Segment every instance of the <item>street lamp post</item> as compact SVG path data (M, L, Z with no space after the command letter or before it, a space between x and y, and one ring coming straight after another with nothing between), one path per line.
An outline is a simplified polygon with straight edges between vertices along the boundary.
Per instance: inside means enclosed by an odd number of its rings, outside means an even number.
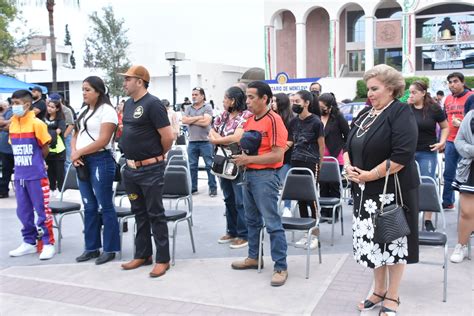
M185 56L185 54L180 52L166 52L165 55L165 59L169 61L172 68L172 76L173 96L173 108L175 109L177 101L176 100L176 61L180 61L184 60Z

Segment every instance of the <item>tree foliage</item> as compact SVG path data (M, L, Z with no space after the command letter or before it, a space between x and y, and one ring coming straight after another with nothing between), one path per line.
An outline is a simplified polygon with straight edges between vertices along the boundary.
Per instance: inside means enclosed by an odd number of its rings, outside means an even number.
M22 13L18 11L16 6L16 2L12 0L0 0L0 73L5 73L8 68L15 68L19 63L16 57L28 53L27 45L29 38L34 34L29 30L21 34L20 33L18 38L14 37L10 29L11 23L15 20L19 21L21 24L25 24L20 15Z
M99 16L96 11L89 16L92 22L91 36L86 39L86 46L84 54L84 65L90 67L96 67L104 69L107 75L106 82L109 87L110 93L117 97L122 95L122 89L123 77L117 74L126 71L130 66L130 62L127 56L127 49L130 43L127 37L128 30L124 25L124 19L117 19L114 14L112 6L102 8L103 17Z

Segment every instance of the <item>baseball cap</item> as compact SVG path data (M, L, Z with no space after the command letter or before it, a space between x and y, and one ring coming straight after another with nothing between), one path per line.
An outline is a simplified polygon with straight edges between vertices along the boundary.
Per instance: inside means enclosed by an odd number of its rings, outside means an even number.
M57 93L54 93L50 94L48 99L51 101L59 101L61 100L61 96Z
M150 76L148 70L144 67L140 65L135 65L131 67L130 67L126 73L119 73L119 75L125 76L138 78L143 80L147 82L150 82Z
M248 155L258 155L258 150L260 146L262 137L260 132L253 130L249 130L251 131L244 132L242 137L240 141L240 145L242 149L243 152Z
M32 91L38 91L42 93L43 90L42 89L40 86L32 86L34 87L30 87L29 90Z

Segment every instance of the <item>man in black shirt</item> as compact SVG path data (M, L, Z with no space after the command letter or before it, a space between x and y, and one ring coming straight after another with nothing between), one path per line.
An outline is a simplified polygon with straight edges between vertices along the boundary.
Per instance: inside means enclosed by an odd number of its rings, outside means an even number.
M151 231L153 235L156 248L156 265L150 273L150 277L158 277L164 275L169 268L170 255L169 248L168 230L162 198L165 162L164 164L164 154L170 149L173 141L173 133L168 118L166 109L158 98L148 93L147 89L150 79L147 69L142 66L132 66L126 73L122 74L125 78L123 86L126 93L131 98L124 104L123 117L123 131L120 140L120 146L127 160L127 164L124 170L124 183L131 205L131 209L135 216L137 227L137 232L135 241L136 249L133 260L122 265L123 269L128 270L137 268L143 265L152 264L152 253Z
M33 98L32 108L37 118L44 120L44 119L47 109L45 101L42 98L42 91L41 87L37 86L34 86L31 90L31 91Z

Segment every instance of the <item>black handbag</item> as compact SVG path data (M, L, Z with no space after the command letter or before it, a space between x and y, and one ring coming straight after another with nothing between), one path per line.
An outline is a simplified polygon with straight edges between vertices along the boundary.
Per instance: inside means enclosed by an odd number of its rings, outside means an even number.
M380 209L375 212L374 219L374 234L373 241L379 243L389 243L401 237L407 236L411 232L407 222L405 212L409 210L407 208L404 204L400 184L397 173L394 174L395 190L395 195L396 203L385 207L385 199L382 198ZM383 192L383 196L385 196L387 191L387 187L390 169L390 160L387 160L387 169L385 179L385 183ZM400 196L400 202L399 204L398 195Z
M221 147L217 144L215 151L213 160L211 168L211 173L215 175L226 179L233 180L238 177L239 169L237 165L233 162L232 162L231 158L227 152L227 149Z
M89 181L90 176L89 171L87 165L85 165L85 161L83 159L84 165L80 165L76 167L77 177L82 181Z

